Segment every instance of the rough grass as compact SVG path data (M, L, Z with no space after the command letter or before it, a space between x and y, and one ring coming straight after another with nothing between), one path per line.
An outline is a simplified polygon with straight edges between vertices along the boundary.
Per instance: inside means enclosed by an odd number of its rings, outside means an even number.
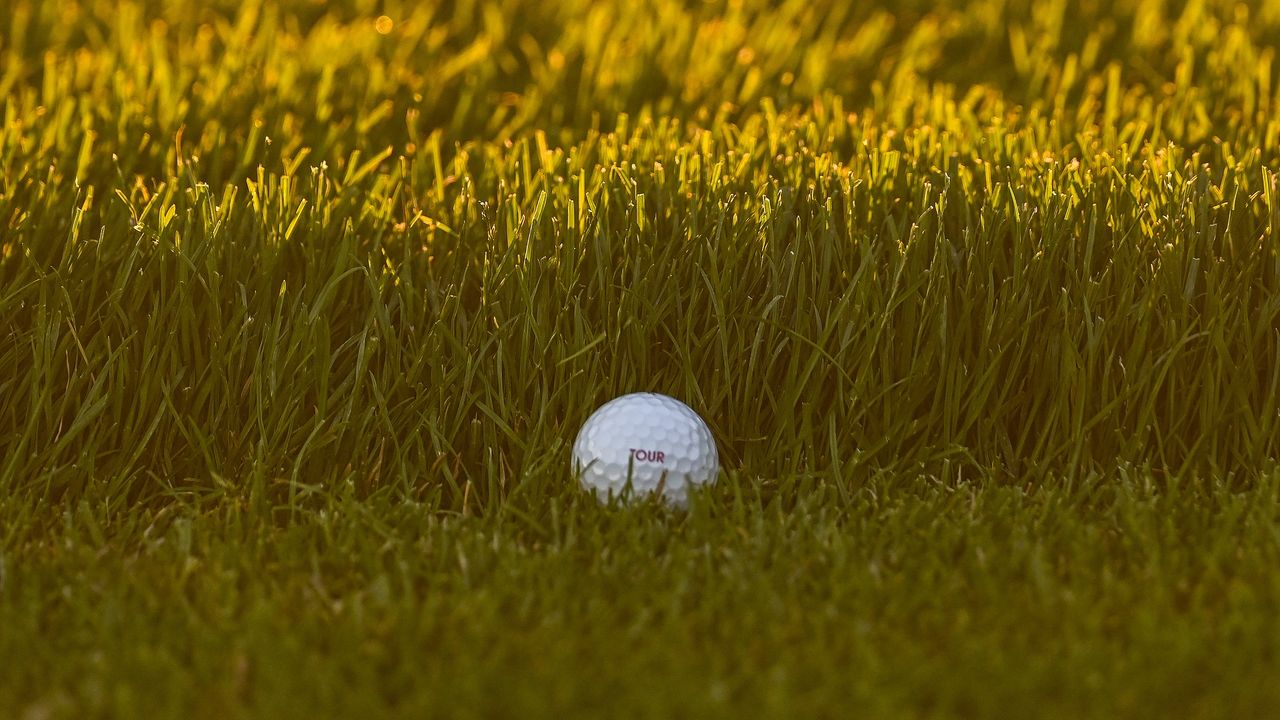
M1276 706L1280 450L1280 285L1276 47L1280 45L1280 2L618 2L14 2L0 45L0 619L0 715L17 717L371 715L590 717L619 711L632 716L1257 716ZM673 393L708 418L729 472L685 514L655 506L601 508L575 490L566 456L579 424L603 400L632 389Z

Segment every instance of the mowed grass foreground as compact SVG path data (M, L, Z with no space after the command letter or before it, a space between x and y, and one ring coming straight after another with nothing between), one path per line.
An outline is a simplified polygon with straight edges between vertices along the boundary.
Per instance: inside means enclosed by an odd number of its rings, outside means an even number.
M120 2L11 2L0 39L0 717L846 717L1261 717L1280 707L1280 468L1279 94L1280 2L675 2ZM673 393L708 418L728 472L688 510L597 505L569 477L568 445L594 406L633 389Z

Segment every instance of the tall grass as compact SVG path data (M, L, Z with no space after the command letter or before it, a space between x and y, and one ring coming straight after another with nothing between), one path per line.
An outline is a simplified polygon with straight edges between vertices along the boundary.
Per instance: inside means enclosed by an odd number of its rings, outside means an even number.
M757 479L899 467L1022 480L1134 464L1162 472L1262 468L1277 454L1276 139L1270 66L1276 17L1190 5L1169 33L1152 2L1123 7L1083 38L1060 2L1026 13L1014 7L936 8L928 16L862 17L838 4L686 8L648 2L580 12L515 2L407 8L384 37L362 8L250 4L233 14L129 4L19 4L6 46L4 298L3 486L22 495L56 497L101 491L125 504L163 492L230 484L252 494L350 479L373 487L388 482L456 508L467 498L490 504L533 476L560 477L565 443L589 408L615 392L646 387L684 396L710 418L729 466ZM701 53L708 30L739 39L737 59L667 72L666 53ZM716 95L769 65L828 78L819 85L755 79L780 99ZM974 68L1001 58L991 47L974 57L948 45L1004 30L1015 77L988 78ZM579 74L576 93L530 64L559 57ZM875 67L840 75L850 45L880 47ZM620 13L659 18L673 29L615 37L600 28L651 27ZM543 112L554 107L609 116L608 130ZM1170 60L1138 72L1117 62L1137 53ZM968 89L930 79L963 72L939 58L962 58ZM671 89L672 77L706 85L706 98ZM648 81L621 88L595 66ZM786 28L832 36L816 49ZM1195 28L1213 17L1227 26L1212 38Z

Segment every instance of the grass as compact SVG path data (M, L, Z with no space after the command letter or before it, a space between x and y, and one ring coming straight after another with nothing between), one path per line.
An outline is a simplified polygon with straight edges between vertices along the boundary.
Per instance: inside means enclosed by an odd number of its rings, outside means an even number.
M730 2L174 3L16 2L0 47L0 567L0 717L492 716L645 716L1260 716L1276 705L1280 450L1280 261L1277 257L1280 3L1164 2ZM673 393L708 418L728 473L684 513L656 506L598 507L568 475L568 447L585 415L608 398L633 389Z
M702 504L683 517L651 507L633 511L599 509L562 494L548 496L538 516L510 507L479 517L447 517L384 492L370 499L335 490L326 508L281 526L228 502L141 512L109 529L98 525L96 509L68 510L49 542L9 569L0 651L10 658L4 702L35 715L107 714L210 717L387 714L473 717L625 714L634 716L723 715L997 716L1012 708L1037 716L1267 716L1278 699L1272 677L1277 601L1274 475L1247 492L1227 493L1215 487L1155 491L1134 477L1094 478L1034 493L991 485L955 485L894 475L851 488L819 486L788 505L762 503L759 494Z

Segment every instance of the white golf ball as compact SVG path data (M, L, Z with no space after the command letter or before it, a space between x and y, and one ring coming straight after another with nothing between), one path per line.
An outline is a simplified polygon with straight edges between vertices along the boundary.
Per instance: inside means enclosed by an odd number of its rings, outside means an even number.
M676 399L656 393L633 393L616 398L597 409L587 420L578 435L573 448L573 468L583 484L601 499L620 495L629 486L636 495L645 495L660 491L666 501L679 505L686 504L689 487L715 482L719 469L717 449L708 426L691 408Z

